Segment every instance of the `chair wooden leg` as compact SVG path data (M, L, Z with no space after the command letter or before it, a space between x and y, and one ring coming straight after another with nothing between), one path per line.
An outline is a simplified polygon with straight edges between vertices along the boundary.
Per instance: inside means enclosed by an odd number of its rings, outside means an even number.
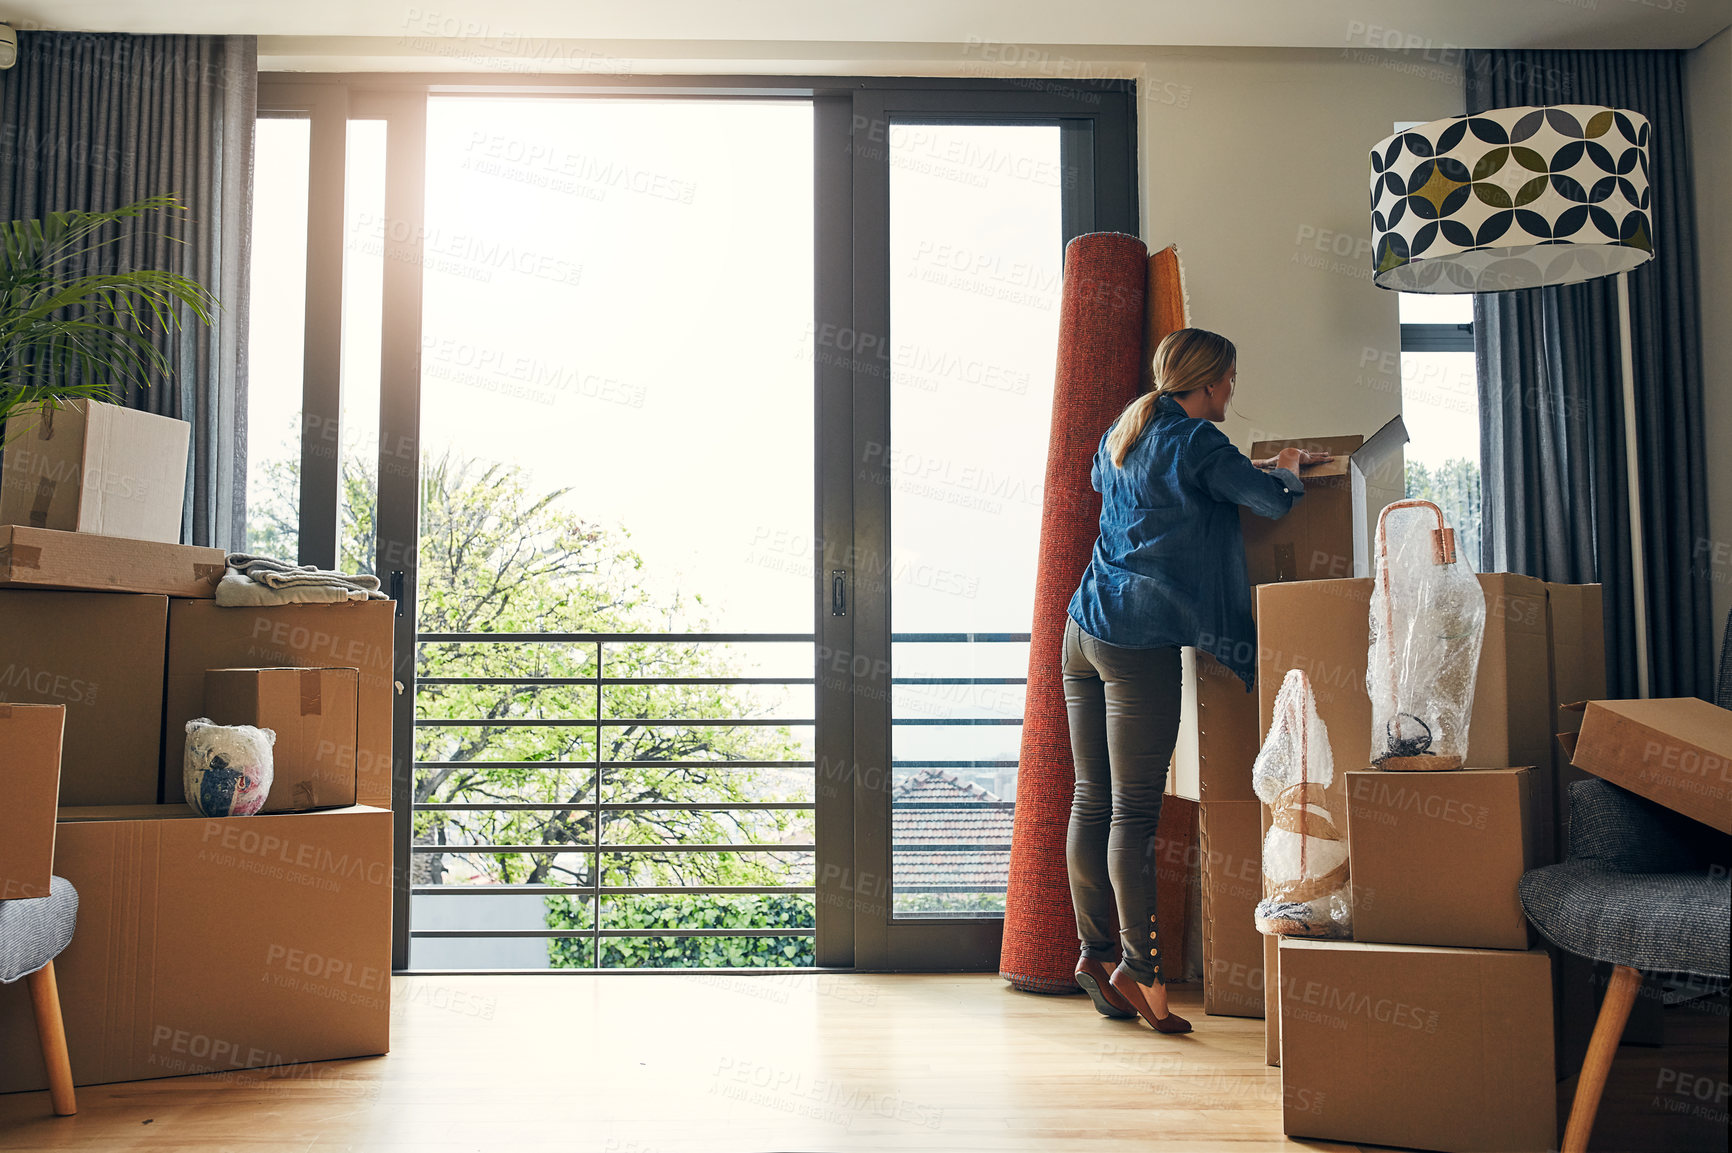
M76 1102L68 1050L53 963L27 976L42 1053L49 1078L53 1110L57 1115L66 1116L76 1113Z
M1562 1146L1562 1153L1585 1153L1605 1084L1626 1023L1642 982L1641 972L1631 967L1620 965L1614 967L1590 1041L1578 1082Z

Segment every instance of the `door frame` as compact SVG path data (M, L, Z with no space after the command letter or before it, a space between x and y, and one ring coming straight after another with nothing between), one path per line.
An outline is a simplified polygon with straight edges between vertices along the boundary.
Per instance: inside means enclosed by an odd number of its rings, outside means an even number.
M1127 81L1096 85L1000 86L962 91L901 86L852 93L848 156L853 227L846 256L851 287L847 310L818 318L853 334L853 347L875 352L853 357L850 462L853 519L852 552L862 572L890 573L891 477L878 450L891 443L890 218L890 134L893 124L1056 124L1060 130L1062 243L1089 231L1139 231L1135 152L1135 91ZM852 639L862 672L853 683L854 843L854 967L875 970L997 970L1002 940L1003 917L894 919L892 837L892 650L890 580L874 580L867 595L856 596ZM840 247L819 253L819 266L844 260Z
M796 76L639 76L398 73L266 73L259 78L261 115L309 115L317 133L310 193L337 199L309 229L307 368L303 381L304 410L335 429L342 408L333 338L340 333L344 138L348 118L387 121L385 209L387 245L381 309L380 443L376 570L399 603L394 658L398 687L393 719L394 898L392 968L407 969L416 638L414 630L419 520L421 293L419 238L424 231L426 100L435 95L782 98L811 100L814 110L814 452L814 688L816 965L824 969L996 969L1002 920L990 917L894 922L890 917L890 638L887 582L870 580L857 598L854 574L889 557L889 484L860 483L865 444L888 437L888 125L923 118L935 123L1059 123L1062 167L1078 177L1064 186L1063 239L1094 230L1138 231L1135 81L1125 79L1065 80ZM301 560L330 565L336 557L338 453L320 454L302 435ZM851 354L823 356L825 332L876 340L876 364ZM832 573L842 574L846 612L832 613ZM875 154L869 148L875 123L882 138Z

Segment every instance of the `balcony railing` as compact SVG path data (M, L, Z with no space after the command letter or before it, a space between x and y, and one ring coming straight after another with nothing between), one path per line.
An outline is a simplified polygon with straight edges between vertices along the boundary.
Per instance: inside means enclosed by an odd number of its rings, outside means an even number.
M414 897L573 899L588 907L587 925L576 927L415 927L412 913L412 939L568 939L578 948L566 951L565 967L604 967L604 941L615 938L814 938L815 924L741 928L668 924L655 927L603 928L604 900L651 896L713 897L782 896L806 898L816 916L815 884L735 885L602 885L603 859L633 854L757 854L794 859L815 854L816 844L808 841L612 843L605 839L608 815L641 812L733 813L788 810L815 813L813 801L625 801L604 799L603 778L609 768L815 769L814 759L730 760L604 760L600 755L607 730L657 726L680 728L765 726L815 730L815 717L648 717L607 715L606 690L614 686L758 686L787 688L816 685L814 676L609 676L606 661L609 644L815 644L813 633L418 633L420 644L574 645L592 649L587 675L430 676L417 679L417 686L497 686L538 690L552 686L591 688L593 717L426 717L417 714L416 729L589 729L594 757L548 761L415 760L417 785L425 772L449 769L487 772L531 769L588 772L593 782L587 799L553 801L416 801L413 813L561 813L586 818L588 836L554 843L421 843L420 819L410 852L417 858L512 854L528 858L575 855L586 858L588 884L414 884ZM1008 831L999 840L893 841L899 867L932 853L1009 854ZM1015 769L1016 759L974 760L892 757L893 772ZM898 894L962 897L1002 893L1002 878L990 889L978 882L951 883L910 878L894 882ZM892 644L1027 643L1028 633L896 633ZM892 686L1026 686L1024 676L893 676ZM950 810L1013 811L1014 799L936 801L912 799L895 807L904 816ZM892 716L892 726L1021 725L1020 709L1017 716ZM898 913L905 916L972 916L992 913L942 911Z

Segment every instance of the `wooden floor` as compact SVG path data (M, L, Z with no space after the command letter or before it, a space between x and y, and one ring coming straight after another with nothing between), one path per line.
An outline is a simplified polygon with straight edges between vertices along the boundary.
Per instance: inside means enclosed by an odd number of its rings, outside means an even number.
M1352 1149L1320 1142L1288 1142L1281 1134L1279 1071L1263 1066L1261 1021L1201 1015L1196 991L1174 986L1172 1003L1198 1027L1190 1036L1162 1036L1137 1023L1101 1019L1084 998L1019 995L994 975L843 975L631 976L433 976L394 979L393 1053L386 1057L79 1089L80 1115L54 1119L45 1093L0 1095L0 1149L316 1151L602 1151L606 1153L753 1150L1171 1150ZM1635 1077L1652 1086L1652 1064Z

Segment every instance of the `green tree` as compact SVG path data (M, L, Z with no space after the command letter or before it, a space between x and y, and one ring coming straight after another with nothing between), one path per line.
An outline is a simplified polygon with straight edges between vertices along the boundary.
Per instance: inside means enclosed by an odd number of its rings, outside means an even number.
M771 704L758 688L707 683L740 673L741 656L727 645L627 641L601 645L605 684L597 687L595 644L435 641L418 647L416 718L476 723L417 727L415 801L473 807L415 813L415 844L450 846L450 852L413 854L414 884L586 885L597 862L603 887L772 886L798 883L811 858L805 853L671 850L674 845L810 842L810 810L676 807L698 803L722 806L809 799L810 772L759 764L807 757L786 725L689 725L690 719L751 720L765 717ZM709 626L701 596L652 596L627 531L587 521L567 508L568 489L531 494L522 468L445 456L423 466L417 628L424 633L704 632ZM602 964L612 966L727 966L812 964L811 937L681 937L681 929L812 927L814 904L807 894L650 894L603 897L603 928L645 929L643 937L603 938ZM340 563L351 572L373 570L376 491L371 469L351 458L344 460ZM259 550L293 540L298 463L287 461L263 469L266 491L253 496L249 540ZM593 916L586 898L555 894L546 898L549 928L588 929ZM601 842L644 849L600 854L555 850L595 844L595 812L576 807L598 801L632 806L602 812ZM554 965L591 965L584 939L550 939ZM534 846L521 851L475 852L476 845ZM553 683L528 684L514 678L553 678Z
M1483 507L1480 470L1477 462L1461 458L1451 458L1433 470L1422 464L1410 461L1406 464L1405 495L1409 498L1429 500L1438 505L1447 523L1456 530L1457 550L1477 570L1482 565Z

